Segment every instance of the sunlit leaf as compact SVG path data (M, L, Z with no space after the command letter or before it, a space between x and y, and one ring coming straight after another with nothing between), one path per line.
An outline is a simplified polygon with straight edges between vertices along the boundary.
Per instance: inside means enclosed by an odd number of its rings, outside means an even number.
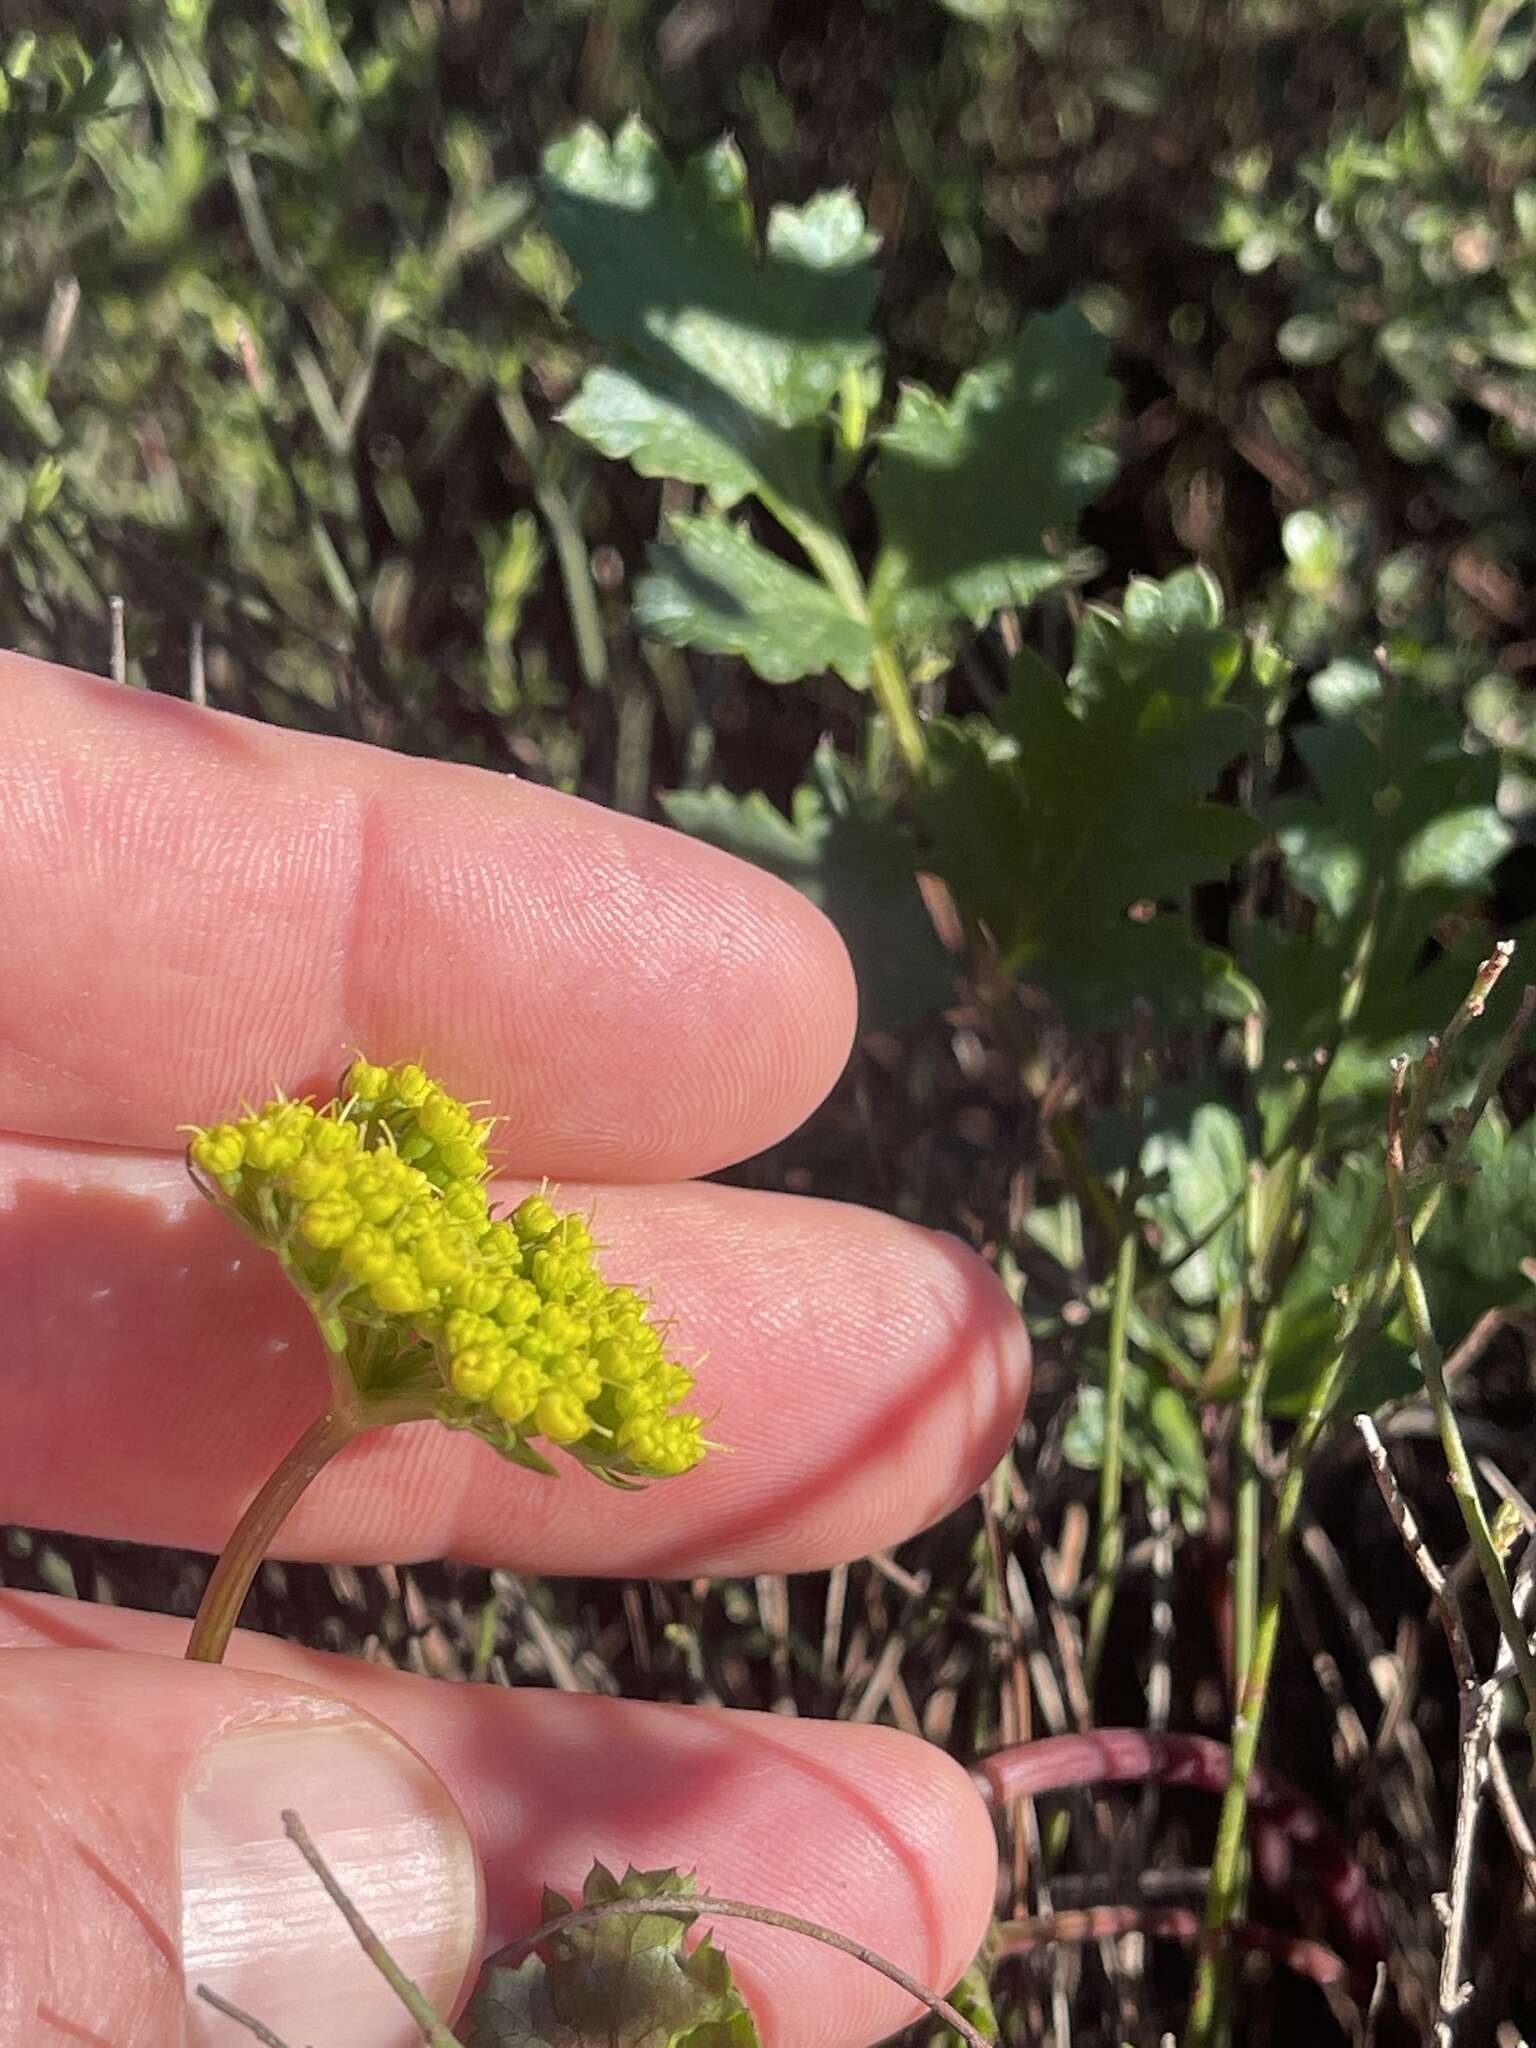
M1247 1168L1247 1148L1239 1118L1223 1104L1205 1101L1196 1107L1187 1129L1155 1132L1142 1151L1141 1168L1156 1189L1140 1206L1161 1229L1160 1257L1164 1266L1173 1266L1187 1246L1201 1245L1175 1269L1174 1282L1181 1297L1190 1304L1212 1303L1227 1296L1242 1278L1242 1198Z
M876 243L853 196L845 191L823 192L802 209L777 208L759 245L740 153L725 139L675 170L649 130L633 119L611 139L583 124L545 152L544 183L549 228L581 273L569 310L583 328L610 349L627 386L609 381L579 395L567 422L610 452L632 454L646 474L671 474L711 488L727 503L742 495L744 470L796 502L814 488L818 451L809 427L823 416L842 378L877 353L868 324L879 282L871 261Z
M821 582L781 561L724 517L680 517L673 520L668 539L651 550L652 571L637 587L634 616L641 631L672 642L745 657L766 681L783 682L832 668L852 684L862 682L869 666L871 642L868 624L852 615Z
M1282 798L1273 815L1288 882L1318 908L1305 935L1260 923L1249 937L1249 966L1265 997L1270 1074L1327 1043L1378 871L1382 877L1368 979L1354 1028L1332 1064L1325 1099L1383 1094L1394 1054L1421 1051L1427 1035L1453 1012L1492 936L1486 923L1467 916L1489 898L1495 868L1515 838L1495 806L1500 768L1495 755L1467 750L1462 719L1451 709L1401 685L1401 700L1388 718L1373 673L1359 664L1336 663L1312 684L1313 701L1326 715L1296 732L1296 748L1311 778L1312 790ZM1512 1000L1513 977L1494 1009Z
M1116 388L1106 375L1107 345L1078 313L1070 309L1028 321L1014 343L962 378L947 402L918 384L905 387L892 425L879 436L880 457L870 487L880 520L881 546L873 574L870 602L878 629L893 635L923 633L960 614L979 626L1002 607L1027 604L1066 573L1060 550L1047 549L1047 535L1071 536L1078 512L1111 480L1117 466L1112 452L1084 438L1114 402Z

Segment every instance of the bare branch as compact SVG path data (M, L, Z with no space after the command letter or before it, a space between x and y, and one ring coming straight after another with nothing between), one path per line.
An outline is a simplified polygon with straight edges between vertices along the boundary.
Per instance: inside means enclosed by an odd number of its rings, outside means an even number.
M1498 1691L1480 1683L1459 1602L1419 1531L1413 1512L1403 1495L1385 1447L1372 1419L1363 1413L1354 1418L1379 1489L1408 1554L1424 1580L1441 1621L1457 1680L1460 1737L1454 1839L1449 1885L1443 1901L1437 1900L1444 1926L1435 2038L1439 2048L1449 2048L1455 2037L1457 2018L1471 2001L1473 1988L1463 1975L1467 1919L1476 1837L1488 1778Z

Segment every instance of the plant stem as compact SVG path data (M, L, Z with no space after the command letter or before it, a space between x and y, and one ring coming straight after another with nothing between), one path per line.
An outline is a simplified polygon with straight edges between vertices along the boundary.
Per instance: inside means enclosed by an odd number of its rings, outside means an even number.
M1240 1698L1256 1640L1259 1587L1262 1555L1262 1486L1258 1457L1263 1425L1264 1393L1267 1375L1255 1360L1245 1380L1238 1412L1237 1445L1238 1470L1235 1491L1232 1572L1233 1626L1233 1691Z
M1221 2036L1228 1980L1228 1959L1222 1948L1227 1928L1241 1915L1245 1886L1244 1856L1249 1784L1255 1762L1279 1633L1291 1548L1308 1462L1331 1418L1337 1395L1348 1382L1391 1309L1395 1264L1370 1270L1374 1222L1344 1293L1345 1315L1334 1357L1314 1387L1306 1411L1291 1442L1277 1500L1251 1654L1241 1685L1233 1728L1231 1776L1221 1812L1207 1898L1204 1935L1183 2048L1212 2048ZM1461 1112L1440 1164L1438 1183L1407 1227L1410 1245L1419 1241L1432 1218L1447 1180L1455 1170L1536 1009L1536 989L1528 988L1506 1031L1480 1071L1469 1105ZM1445 1038L1446 1043L1477 1014L1509 955L1485 964Z
M874 694L889 723L908 773L915 779L924 775L927 765L927 742L913 704L906 676L893 649L876 640L871 667L871 681Z
M607 642L589 556L577 513L557 474L557 467L517 386L505 384L497 391L497 408L508 436L531 472L535 501L552 540L583 681L594 691L606 690L610 681Z
M1156 1782L1223 1796L1230 1778L1230 1749L1210 1737L1143 1728L1098 1727L1078 1733L1033 1738L980 1758L968 1773L994 1812L1004 1812L1019 1803L1075 1787L1112 1784L1147 1786ZM1369 1981L1390 1950L1389 1934L1375 1892L1347 1845L1318 1806L1294 1786L1265 1769L1253 1781L1249 1812L1288 1839L1295 1870L1316 1886L1335 1924L1336 1935L1351 1967Z
M220 1663L256 1572L276 1534L313 1478L361 1429L357 1419L330 1407L301 1435L250 1503L215 1565L204 1592L185 1652L187 1660Z
M1256 1760L1281 1624L1292 1544L1301 1505L1308 1462L1331 1418L1338 1392L1348 1384L1385 1318L1392 1296L1390 1269L1354 1295L1334 1356L1316 1383L1291 1444L1278 1493L1253 1630L1252 1648L1237 1688L1237 1709L1233 1720L1231 1774L1221 1810L1207 1896L1203 1939L1183 2048L1210 2048L1223 2037L1229 1960L1223 1946L1229 1926L1242 1915L1246 1889L1246 1837L1250 1783Z
M410 1978L403 1972L333 1874L297 1813L286 1809L281 1816L285 1831L301 1853L340 1912L365 1955L385 1979L417 2025L428 2048L459 2048L459 2043Z
M889 725L909 776L916 780L926 772L928 755L926 736L916 714L908 681L895 650L878 637L870 620L868 592L850 548L833 526L804 511L787 496L766 488L759 492L765 505L802 548L828 588L854 617L870 625L872 648L870 680L874 696Z
M1085 1684L1091 1694L1103 1652L1123 1550L1123 1429L1128 1360L1128 1319L1134 1296L1138 1248L1138 1231L1133 1203L1122 1234L1117 1256L1110 1310L1106 1374L1103 1446L1099 1479L1097 1547L1094 1585L1088 1612L1083 1663Z
M1443 1354L1434 1331L1427 1294L1417 1261L1407 1187L1402 1122L1407 1062L1396 1064L1389 1109L1386 1179L1398 1269L1426 1389L1446 1457L1451 1488L1526 1698L1528 1723L1536 1739L1536 1660L1514 1603L1509 1582L1482 1507L1473 1470L1459 1429L1445 1377Z
M1237 1461L1231 1577L1233 1629L1232 1681L1234 1697L1240 1694L1254 1646L1262 1552L1263 1496L1259 1459L1268 1375L1268 1348L1269 1272L1282 1235L1276 1223L1268 1224L1270 1242L1265 1244L1265 1168L1256 1161L1249 1166L1244 1185L1245 1301L1239 1305L1244 1316L1256 1315L1259 1333L1258 1353L1250 1359L1244 1372L1237 1421Z
M1291 1541L1301 1502L1306 1460L1328 1417L1335 1392L1356 1360L1353 1346L1343 1346L1321 1378L1295 1440L1277 1501L1269 1553L1252 1634L1252 1647L1237 1685L1237 1709L1233 1719L1231 1775L1222 1805L1212 1862L1199 1964L1183 2048L1210 2048L1220 2037L1227 1985L1227 1958L1223 1947L1228 1927L1241 1916L1246 1888L1245 1851L1249 1784L1255 1764L1282 1613Z
M210 1989L206 1984L199 1984L196 1994L216 2011L247 2030L263 2048L288 2048L288 2044L256 2017Z
M1259 1467L1275 1301L1284 1283L1291 1251L1280 1217L1265 1217L1261 1183L1250 1178L1244 1205L1248 1295L1259 1324L1255 1355L1244 1378L1238 1421L1238 1460L1232 1573L1235 1711L1232 1732L1232 1775L1218 1825L1195 1987L1185 2034L1185 2048L1214 2048L1228 2037L1229 1958L1224 1946L1228 1928L1242 1916L1247 1884L1246 1848L1248 1787L1257 1753L1283 1609L1292 1537L1301 1502L1306 1462L1330 1417L1337 1392L1346 1382L1376 1325L1370 1314L1376 1291L1368 1289L1368 1301L1351 1301L1333 1360L1322 1375L1289 1451L1264 1568L1262 1476ZM1323 1089L1339 1051L1360 1014L1376 952L1389 875L1385 809L1378 807L1372 842L1372 880L1340 989L1339 1001L1327 1041L1315 1054L1282 1138L1273 1170L1278 1171L1288 1150L1295 1155L1292 1201L1304 1199L1316 1168L1321 1139ZM1375 653L1384 713L1381 741L1385 786L1391 787L1400 692L1383 648Z

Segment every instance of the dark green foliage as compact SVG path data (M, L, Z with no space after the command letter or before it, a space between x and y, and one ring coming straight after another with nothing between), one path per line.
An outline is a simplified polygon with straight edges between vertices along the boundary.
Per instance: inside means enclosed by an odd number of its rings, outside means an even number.
M1009 605L1028 605L1065 575L1065 563L1046 549L1048 536L1070 537L1078 514L1109 482L1117 467L1110 451L1080 437L1108 413L1117 391L1103 371L1109 349L1080 316L1069 312L1027 322L1016 341L960 380L948 404L920 385L904 388L891 423L879 436L879 459L871 486L882 541L873 572L871 603L877 623L895 637L920 638L959 615L978 627Z
M1312 1193L1306 1245L1279 1303L1272 1328L1269 1403L1278 1414L1294 1415L1303 1410L1337 1349L1340 1317L1337 1293L1352 1278L1373 1219L1378 1215L1383 1185L1380 1159L1373 1151L1346 1155ZM1399 1322L1376 1341L1352 1382L1340 1392L1348 1412L1369 1411L1412 1390L1419 1380L1407 1332Z
M867 583L841 534L824 441L842 440L845 472L857 455L879 350L869 324L878 283L874 239L852 194L826 191L801 209L774 209L759 248L741 156L723 141L674 172L644 126L631 120L612 141L584 127L545 154L549 226L582 276L568 309L608 352L561 417L574 432L644 474L700 485L722 510L754 495L819 573L817 583L724 519L674 517L636 594L639 628L684 646L743 657L764 681L785 682L832 669L850 684L865 685L884 645L917 653L946 644L953 621L982 625L1005 606L1029 602L1072 573L1061 547L1077 514L1115 473L1112 453L1084 438L1113 402L1103 342L1075 312L1029 321L1015 342L961 380L950 402L911 384L873 438L868 488L881 539Z
M814 436L804 431L825 413L842 381L876 353L870 321L879 279L870 262L876 244L851 193L825 193L805 207L774 212L759 250L739 151L724 140L675 173L650 132L632 121L610 142L594 129L581 128L546 153L547 224L581 274L569 311L611 354L612 366L584 386L566 421L609 455L625 455L646 476L670 475L704 486L726 505L764 484L796 501L816 467Z
M10 206L27 206L55 193L87 168L77 137L85 125L108 115L115 105L125 110L134 96L134 82L122 67L120 46L111 41L92 54L70 38L49 39L44 45L30 32L14 36L0 57L0 199Z
M684 646L743 657L762 680L781 683L833 669L849 683L862 684L868 676L873 644L869 627L820 581L795 569L753 541L745 529L720 516L673 519L668 540L651 549L652 573L637 586L635 616L641 630Z
M1492 1309L1531 1305L1531 1260L1536 1257L1536 1124L1529 1119L1513 1132L1497 1112L1481 1122L1467 1150L1468 1177L1448 1186L1439 1211L1424 1240L1421 1255L1427 1289L1447 1347L1468 1333L1479 1316Z
M1467 748L1464 721L1450 706L1401 687L1384 703L1375 673L1361 663L1338 663L1313 682L1311 696L1323 718L1298 729L1295 744L1312 789L1277 803L1273 821L1288 883L1316 908L1304 935L1262 925L1253 934L1250 970L1266 994L1271 1068L1306 1057L1328 1040L1344 976L1368 920L1371 926L1368 974L1359 1016L1335 1056L1324 1094L1330 1101L1366 1092L1377 1120L1391 1056L1418 1050L1455 1007L1491 937L1485 925L1462 914L1488 896L1493 871L1515 836L1495 805L1499 767L1493 755Z
M1236 808L1206 800L1222 769L1256 738L1256 721L1229 697L1244 668L1242 638L1223 625L1219 594L1208 578L1191 571L1162 584L1132 583L1121 616L1092 610L1082 623L1073 667L1064 681L1033 655L1017 659L995 725L972 720L935 730L933 778L918 802L937 868L968 915L984 928L1011 971L1049 993L1075 1030L1124 1027L1141 1004L1163 1029L1213 1009L1235 1015L1252 1000L1226 955L1198 943L1190 927L1190 893L1200 883L1222 878L1257 844L1261 830Z
M718 786L701 792L673 791L663 799L668 816L685 830L789 880L830 916L848 944L859 985L862 1021L867 1028L893 1029L904 1026L943 1004L953 993L954 964L939 945L914 879L914 843L885 805L873 797L825 744L812 757L809 780L796 793L788 819L759 792L740 799Z
M1418 471L1496 555L1511 549L1528 566L1536 549L1536 526L1508 489L1511 469L1536 449L1536 349L1533 345L1532 255L1536 250L1536 33L1524 8L1423 4L1403 9L1403 35L1390 50L1381 112L1351 107L1299 154L1267 142L1230 159L1218 184L1210 232L1248 275L1281 282L1289 308L1275 335L1279 353L1303 372L1324 366L1352 410L1371 411L1390 456ZM1331 466L1341 486L1351 465L1340 448Z

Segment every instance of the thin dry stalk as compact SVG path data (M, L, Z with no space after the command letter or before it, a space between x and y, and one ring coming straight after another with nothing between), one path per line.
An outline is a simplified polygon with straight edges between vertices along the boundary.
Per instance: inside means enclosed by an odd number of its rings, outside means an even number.
M1530 1898L1536 1904L1536 1839L1511 1781L1497 1739L1491 1744L1489 1762L1495 1802ZM1517 1568L1513 1592L1517 1613L1526 1621L1536 1589L1536 1546L1528 1543ZM1513 1673L1513 1662L1503 1642L1492 1674L1484 1688L1494 1704Z
M113 596L110 600L110 671L112 679L120 685L127 682L126 631L125 624L125 602L121 596Z
M1415 1247L1416 1229L1408 1194L1404 1107L1408 1069L1406 1061L1394 1062L1393 1086L1389 1097L1386 1183L1402 1291L1426 1388L1439 1425L1451 1486L1504 1638L1512 1654L1526 1700L1529 1721L1536 1732L1536 1659L1514 1607L1505 1569L1483 1512L1476 1482L1445 1383L1443 1355L1435 1335ZM1521 1033L1536 1002L1536 990L1527 988L1515 1023Z
M264 2048L289 2048L287 2044L261 2020L213 1991L206 1984L197 1986L197 1995L216 2011L245 2029Z
M1489 1772L1497 1692L1481 1686L1458 1600L1426 1543L1400 1487L1381 1436L1368 1415L1357 1415L1355 1421L1381 1495L1405 1548L1428 1589L1445 1634L1457 1681L1459 1732L1458 1779L1454 1838L1449 1887L1443 1901L1436 1901L1444 1927L1435 2036L1438 2048L1452 2048L1459 2017L1472 2001L1473 1987L1463 1975L1467 1920L1476 1839Z
M417 1987L396 1964L381 1941L336 1878L297 1814L287 1809L280 1815L286 1833L309 1865L346 1922L364 1954L385 1979L420 2030L427 2048L459 2048L459 2044Z
M1536 1907L1536 1840L1509 1775L1508 1768L1499 1745L1494 1742L1489 1755L1490 1779L1495 1802L1507 1835L1520 1867L1523 1882L1530 1902Z

